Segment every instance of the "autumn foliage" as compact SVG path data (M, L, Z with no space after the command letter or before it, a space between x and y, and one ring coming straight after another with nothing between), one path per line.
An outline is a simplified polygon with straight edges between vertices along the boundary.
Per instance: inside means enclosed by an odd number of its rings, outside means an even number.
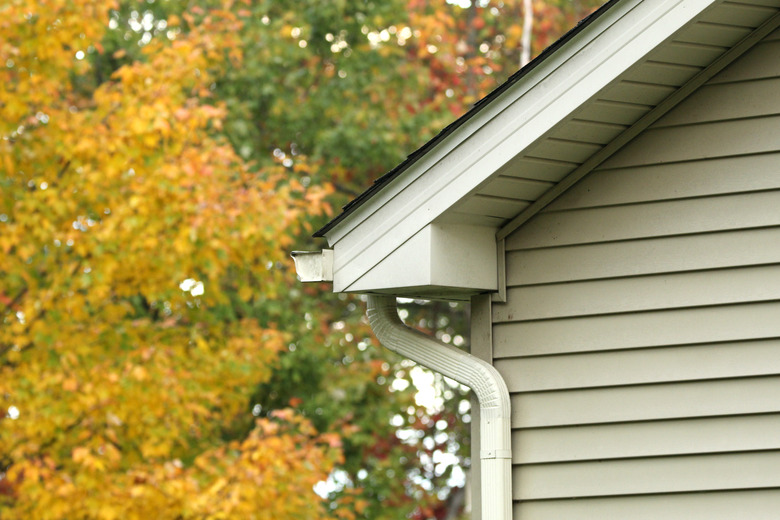
M409 379L409 367L375 348L354 300L338 300L324 288L298 286L286 255L341 203L430 137L516 69L517 24L498 15L517 12L519 2L487 3L464 10L443 1L289 3L210 0L199 3L11 0L0 11L0 519L154 519L439 518L452 466L433 464L422 473L417 458L447 452L465 459L465 448L439 430L459 424L455 412L430 416L396 380ZM559 26L574 16L554 2L535 2ZM325 500L312 490L337 472L345 475ZM415 433L402 440L390 418ZM140 15L153 20L149 29L134 17ZM124 32L129 19L141 29ZM551 26L539 39L559 29Z
M316 519L318 498L311 490L340 458L338 449L291 412L258 421L245 440L220 443L221 425L243 411L254 384L268 378L285 338L278 330L260 327L255 320L217 321L208 310L225 299L223 284L229 270L264 274L263 280L244 279L247 287L277 284L264 265L280 260L297 229L300 212L321 212L321 189L302 192L284 181L282 168L255 176L218 132L226 113L208 90L224 59L238 65L242 53L234 38L240 22L228 11L213 11L192 24L192 31L167 44L153 42L144 49L144 59L119 68L108 81L90 90L79 83L88 68L82 54L100 41L111 4L106 2L75 2L47 4L16 2L4 11L0 77L2 100L0 155L2 159L0 294L4 322L0 332L0 402L12 414L0 421L0 451L6 482L2 518L280 518L301 515ZM179 287L187 279L192 287L188 292Z

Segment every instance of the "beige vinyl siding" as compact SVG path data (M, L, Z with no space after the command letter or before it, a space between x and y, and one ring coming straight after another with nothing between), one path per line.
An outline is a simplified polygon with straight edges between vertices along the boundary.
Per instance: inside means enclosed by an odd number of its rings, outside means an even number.
M710 520L714 518L761 520L776 520L780 505L780 490L750 490L713 493L694 493L643 495L604 498L551 500L516 503L514 510L514 518L533 518L541 520L627 520L653 520L679 518L687 520Z
M771 487L780 487L780 451L759 452L663 457L651 457L619 460L605 463L601 460L571 463L526 465L523 469L526 478L518 478L519 468L515 469L513 481L513 494L522 498L544 499L565 498L572 496L590 496L685 492L707 490L727 490ZM602 486L605 481L611 482L609 489Z
M644 239L525 250L507 251L507 282L511 289L518 286L629 276L777 263L780 256L780 226L755 229L749 229Z
M715 453L780 449L780 417L776 414L737 415L735 416L676 419L550 428L533 428L515 431L513 441L518 447L513 454L514 461L519 464L617 459Z
M688 519L777 518L780 510L780 77L780 38L776 32L748 52L506 239L507 303L493 303L493 357L512 394L515 517L522 519ZM718 45L729 45L744 32L736 25L754 23L750 14L762 12L761 2L737 8L718 37ZM680 54L672 65L659 66L658 74L678 74L670 83L684 81L690 65ZM704 52L716 44L692 41L678 43ZM599 117L594 111L578 131L585 135ZM611 122L594 134L593 141L607 140ZM650 79L638 76L619 88L634 88ZM618 90L601 104L625 103Z

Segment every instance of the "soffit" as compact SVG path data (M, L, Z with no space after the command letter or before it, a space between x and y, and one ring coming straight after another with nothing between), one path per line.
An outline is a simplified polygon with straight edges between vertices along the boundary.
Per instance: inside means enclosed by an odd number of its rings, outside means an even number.
M686 96L679 96L675 103L664 103L688 84L689 95L698 85L689 85L692 80L702 82L716 73L711 67L739 43L745 41L744 51L761 39L753 33L780 11L780 1L736 0L715 5L682 29L547 133L503 166L488 179L439 217L446 221L479 223L500 229L499 238L511 231L501 229L522 214L520 221L515 220L511 228L516 228L544 206L537 201L551 202L550 193L560 194L563 190L559 184L575 172L579 174L576 181L588 172L580 170L588 161L588 171L610 156L605 151L616 142L628 141L625 136L638 133ZM777 26L776 22L764 28L764 34ZM644 127L635 127L641 121Z

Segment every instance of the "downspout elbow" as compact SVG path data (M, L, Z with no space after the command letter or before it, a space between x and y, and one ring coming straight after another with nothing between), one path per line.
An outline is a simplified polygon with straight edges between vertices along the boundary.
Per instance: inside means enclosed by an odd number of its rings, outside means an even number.
M477 396L480 410L480 457L482 480L482 520L511 520L511 450L510 405L509 394L505 383L496 369L487 362L406 326L399 317L395 297L369 295L367 313L370 325L382 345L395 352L471 388Z

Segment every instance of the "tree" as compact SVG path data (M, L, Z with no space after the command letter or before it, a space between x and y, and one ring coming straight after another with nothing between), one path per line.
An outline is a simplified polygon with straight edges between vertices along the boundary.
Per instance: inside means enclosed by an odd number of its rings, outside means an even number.
M222 515L254 518L324 517L327 512L311 489L342 458L337 437L318 434L305 419L285 410L256 422L243 439L224 441L221 426L241 414L254 384L269 378L275 359L288 340L280 330L245 318L223 319L212 311L229 300L226 281L238 277L246 283L237 295L249 299L254 284L271 293L281 280L263 266L280 260L300 226L300 213L322 211L325 189L306 189L285 181L283 167L266 168L262 176L252 174L219 133L226 112L208 90L224 59L240 63L239 18L225 9L190 18L190 30L170 43L150 42L141 59L119 68L108 80L90 89L86 54L98 51L111 4L84 1L47 5L19 1L5 10L2 25L2 113L0 227L2 328L0 332L0 397L5 414L0 431L3 476L3 518L210 518Z

